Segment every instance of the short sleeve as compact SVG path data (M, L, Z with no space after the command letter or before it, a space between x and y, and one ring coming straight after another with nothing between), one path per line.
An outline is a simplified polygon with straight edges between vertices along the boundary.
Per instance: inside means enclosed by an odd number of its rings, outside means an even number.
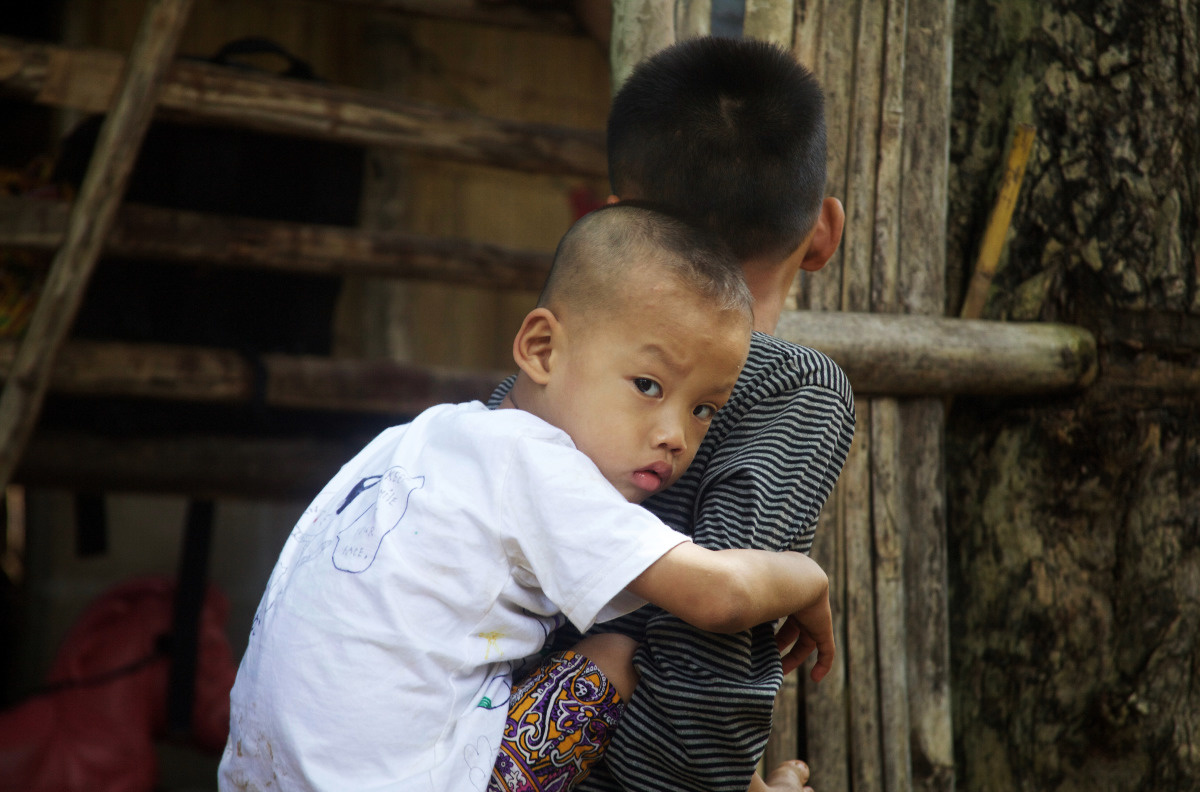
M525 585L536 585L579 630L587 630L598 621L613 619L646 603L625 590L629 583L675 546L690 541L643 508L625 501L587 457L571 446L529 438L516 440L502 479L501 531L510 562Z

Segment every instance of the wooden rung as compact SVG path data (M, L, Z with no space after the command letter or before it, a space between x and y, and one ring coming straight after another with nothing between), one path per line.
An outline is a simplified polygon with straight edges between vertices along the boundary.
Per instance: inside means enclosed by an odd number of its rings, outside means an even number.
M502 120L455 109L401 100L373 92L253 73L233 68L181 60L172 67L157 104L165 118L240 126L263 131L368 146L395 147L454 160L530 172L602 177L607 173L603 132ZM90 112L104 112L109 108L125 58L115 52L40 44L0 36L0 94Z
M781 317L776 336L823 351L842 366L857 395L946 396L955 394L1018 395L1078 389L1089 385L1097 374L1097 354L1095 337L1083 328L1059 324L1006 322L909 315L838 312L785 311Z
M477 0L330 0L342 5L359 6L405 14L504 27L531 29L542 32L564 34L578 34L582 32L577 18L568 11L546 4L537 10L517 3L482 3Z
M121 209L104 245L106 256L251 267L332 275L389 277L443 282L496 289L540 290L549 269L553 254L509 249L495 245L402 233L244 219L129 204ZM0 196L0 246L52 250L62 242L69 208L65 203Z
M359 360L304 356L266 355L252 360L230 350L182 346L75 341L64 346L56 362L50 384L54 392L74 396L122 397L223 404L241 404L259 400L268 407L410 415L438 403L486 399L508 371L467 371L411 365L384 359ZM8 376L15 353L15 343L0 344L0 376Z

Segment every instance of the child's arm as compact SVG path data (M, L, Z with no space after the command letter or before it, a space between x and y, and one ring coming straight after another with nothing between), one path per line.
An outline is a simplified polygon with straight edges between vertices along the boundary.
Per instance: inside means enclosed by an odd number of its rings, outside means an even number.
M630 591L698 628L711 632L734 633L774 620L787 617L800 628L798 646L818 649L818 661L812 672L814 680L819 680L832 666L834 651L833 629L828 598L828 577L814 561L801 553L738 549L711 551L690 542L674 548L652 565L628 586Z

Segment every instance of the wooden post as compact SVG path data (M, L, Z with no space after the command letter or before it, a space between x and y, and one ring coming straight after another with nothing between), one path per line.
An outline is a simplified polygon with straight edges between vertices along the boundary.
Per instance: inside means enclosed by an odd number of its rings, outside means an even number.
M143 138L153 115L156 99L191 8L192 0L152 0L146 11L128 62L116 103L103 125L87 172L72 210L65 241L54 261L0 400L0 489L10 481L21 454L37 422L57 351L69 332L106 235L114 219Z

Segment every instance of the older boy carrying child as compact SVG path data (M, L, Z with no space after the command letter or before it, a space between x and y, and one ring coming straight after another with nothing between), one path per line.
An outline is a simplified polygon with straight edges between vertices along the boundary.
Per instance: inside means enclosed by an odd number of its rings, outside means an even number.
M509 703L515 665L541 650L546 635L567 619L581 631L649 601L708 631L733 632L785 616L801 624L823 670L833 659L825 573L801 553L702 549L634 504L676 482L691 461L710 423L729 397L747 352L752 321L749 295L733 261L686 223L639 206L617 205L587 215L563 238L546 291L513 340L519 376L500 411L477 404L435 406L405 425L386 430L343 468L315 499L286 542L260 605L231 697L231 729L220 771L221 790L310 789L438 790L485 789L506 729L511 749L497 765L514 779L525 770L536 771L542 789L561 788L588 773L636 681L627 638L597 635L550 659L533 679L553 686L578 717L555 719L553 735L537 735L547 720L514 718ZM542 737L553 740L554 755L539 753Z
M747 362L727 406L717 415L691 467L674 487L645 501L645 507L704 547L809 551L819 513L845 463L854 430L853 394L842 371L824 354L771 337L790 288L800 271L819 271L838 248L845 216L838 200L824 196L826 148L822 94L816 80L787 53L763 42L701 37L676 44L642 63L615 96L608 124L609 171L615 200L645 199L670 208L709 229L734 250L754 298L755 329ZM797 666L808 647L780 656L795 636L794 625L786 623L777 636L769 623L731 635L715 635L650 605L601 629L618 630L640 642L634 661L641 680L601 765L579 787L583 791L674 792L739 792L766 787L753 771L769 737L774 699L785 672ZM797 773L779 772L768 779L780 789L800 789L809 773L802 765ZM505 385L491 399L498 404Z

